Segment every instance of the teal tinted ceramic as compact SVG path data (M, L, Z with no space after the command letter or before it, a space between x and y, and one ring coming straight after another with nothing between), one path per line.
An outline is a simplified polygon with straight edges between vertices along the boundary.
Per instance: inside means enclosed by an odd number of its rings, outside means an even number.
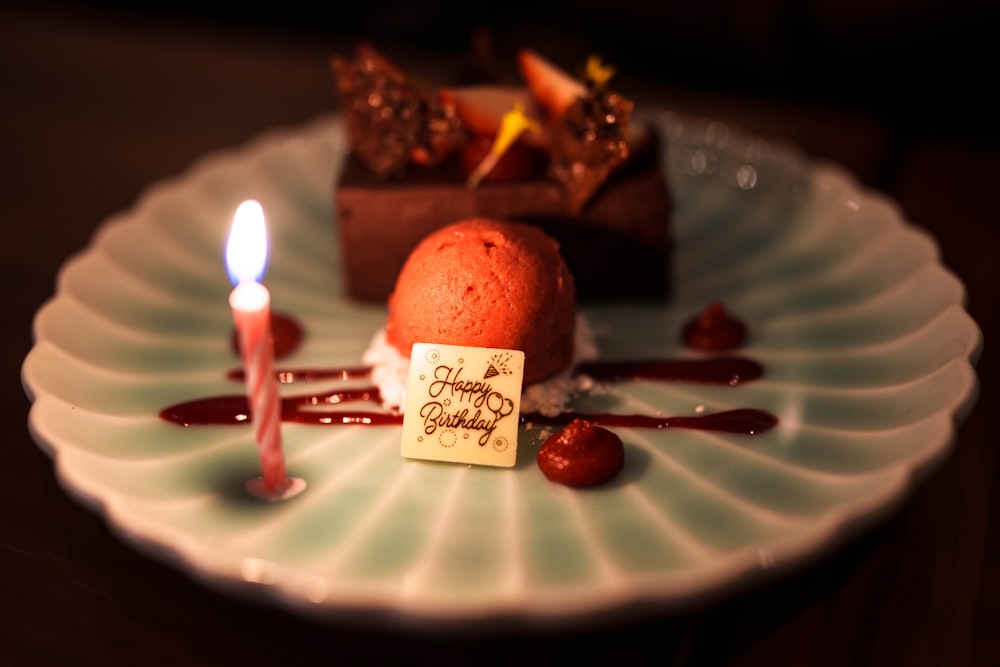
M103 224L91 245L62 268L55 296L36 315L34 347L23 366L33 436L52 455L63 485L142 549L229 593L253 595L307 615L379 622L555 622L598 618L643 606L675 607L758 580L823 552L889 511L949 449L957 424L974 402L981 333L963 308L963 286L939 262L934 241L907 224L891 201L863 189L837 166L808 162L793 149L743 135L729 126L662 113L654 118L670 141L668 179L676 198L676 296L668 306L620 304L585 309L604 359L688 356L677 340L681 322L719 298L752 326L745 353L765 362L765 378L739 387L641 382L619 384L609 395L582 399L616 411L679 416L736 407L768 409L781 419L776 429L753 437L697 431L618 429L626 448L626 468L612 483L585 492L551 484L534 464L542 434L524 432L515 468L499 469L403 460L397 427L283 426L289 471L309 483L305 493L281 504L258 501L243 492L243 481L260 473L250 426L178 427L158 418L160 409L184 400L243 391L224 375L238 363L230 347L231 318L223 253L233 213L241 200L258 199L266 211L271 243L267 282L275 310L293 314L307 330L304 345L281 365L292 367L355 366L385 316L382 307L354 305L341 297L337 236L329 189L346 147L337 116L268 134L245 148L208 157L178 179L151 187L134 208Z

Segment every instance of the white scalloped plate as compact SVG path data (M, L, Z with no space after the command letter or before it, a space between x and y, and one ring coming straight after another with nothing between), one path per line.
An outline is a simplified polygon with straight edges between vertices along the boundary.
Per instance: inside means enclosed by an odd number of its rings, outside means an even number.
M981 333L963 308L964 287L940 264L934 241L907 224L893 203L863 189L836 166L809 163L792 149L743 135L720 122L694 122L666 112L656 118L670 139L669 180L677 201L676 299L667 307L618 306L586 309L605 359L684 355L675 338L683 320L718 298L751 323L752 335L744 352L767 365L765 378L736 388L627 382L609 399L618 410L673 415L740 406L770 410L781 419L777 428L753 437L674 429L618 429L626 445L627 467L613 483L588 491L549 484L533 462L539 440L523 437L516 467L502 469L408 461L399 457L399 427L284 425L289 471L309 482L305 493L284 503L264 503L242 493L242 482L259 472L250 426L178 427L158 418L160 408L194 398L242 391L224 373L235 366L223 249L236 206L246 198L260 199L267 214L272 245L267 280L276 310L295 315L307 330L305 343L283 366L354 366L385 315L382 307L352 305L341 297L336 230L328 190L345 148L338 117L324 117L302 127L268 133L247 147L207 157L179 179L152 187L132 209L103 224L90 246L62 268L55 296L36 314L34 347L23 365L23 381L33 404L28 422L36 441L53 456L61 483L134 544L213 586L314 616L377 623L519 622L536 627L643 609L679 608L802 564L889 511L949 449L957 424L975 402Z

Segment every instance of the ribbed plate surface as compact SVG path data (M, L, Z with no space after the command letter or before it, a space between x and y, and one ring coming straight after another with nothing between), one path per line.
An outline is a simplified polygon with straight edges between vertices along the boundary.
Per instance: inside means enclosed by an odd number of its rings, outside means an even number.
M665 112L656 118L671 140L668 180L677 200L677 296L668 307L619 306L586 310L605 359L690 355L675 342L682 321L718 298L752 326L746 354L765 362L766 377L738 388L627 382L605 398L616 411L674 415L742 406L771 410L782 420L776 429L752 438L700 431L620 429L627 450L627 467L615 482L594 490L573 490L547 482L534 463L538 438L522 437L517 467L500 469L406 461L399 456L399 428L284 425L289 470L309 483L306 493L287 503L267 504L246 497L241 483L259 472L251 427L179 427L160 420L158 411L171 403L242 390L224 377L237 363L230 346L231 319L223 252L233 213L242 199L258 198L267 214L272 246L267 277L275 310L292 314L304 324L308 338L286 367L356 366L385 312L341 299L336 232L328 188L345 150L338 117L324 117L302 127L273 131L239 150L210 155L179 178L152 186L134 208L104 223L90 246L63 267L55 296L37 313L34 347L23 365L23 381L33 402L29 425L38 443L53 456L61 482L132 543L230 593L258 596L303 613L373 622L563 621L634 609L646 603L667 608L724 592L815 556L892 508L947 451L956 426L975 400L981 332L963 308L964 288L940 263L934 241L907 224L893 203L862 188L837 166L807 162L791 148L748 137L721 123L695 121Z

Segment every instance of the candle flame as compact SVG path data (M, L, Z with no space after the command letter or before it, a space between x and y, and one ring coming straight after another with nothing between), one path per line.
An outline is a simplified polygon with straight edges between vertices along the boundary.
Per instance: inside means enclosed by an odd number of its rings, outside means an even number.
M226 262L228 274L233 286L243 282L259 281L263 276L267 258L267 240L264 213L260 204L254 200L246 200L237 208L226 249Z

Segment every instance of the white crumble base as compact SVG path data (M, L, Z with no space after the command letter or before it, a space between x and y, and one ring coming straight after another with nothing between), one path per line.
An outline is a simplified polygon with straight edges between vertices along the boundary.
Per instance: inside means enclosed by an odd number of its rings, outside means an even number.
M594 379L584 375L574 375L573 370L577 363L598 359L598 351L590 325L582 315L577 315L574 343L574 356L570 367L548 379L523 388L521 399L521 413L535 412L548 416L555 416L565 411L569 402L574 396L595 391L600 387ZM402 355L386 341L384 326L376 332L362 357L362 362L372 368L372 381L378 387L384 408L400 412L406 400L406 384L409 367L409 358Z

